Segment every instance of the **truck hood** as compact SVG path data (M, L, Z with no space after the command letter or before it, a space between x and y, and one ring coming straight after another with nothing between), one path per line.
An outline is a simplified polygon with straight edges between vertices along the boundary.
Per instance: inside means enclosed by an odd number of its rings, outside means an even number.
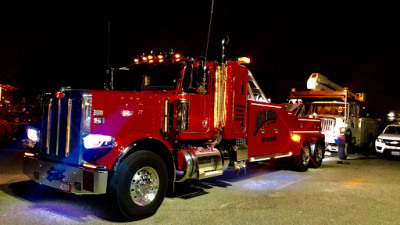
M398 134L382 134L377 137L379 138L393 140L400 140L400 135Z
M316 115L320 118L333 118L342 120L345 118L342 116L327 114L318 114Z

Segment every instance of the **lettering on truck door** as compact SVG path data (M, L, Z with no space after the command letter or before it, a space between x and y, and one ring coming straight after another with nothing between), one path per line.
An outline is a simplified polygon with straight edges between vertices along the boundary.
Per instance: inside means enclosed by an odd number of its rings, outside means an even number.
M282 119L279 119L279 115L278 111L281 110L279 106L268 103L253 101L249 101L249 120L248 139L249 157L269 155L287 151L284 145L289 143L289 135L284 135L289 133L288 128L282 123Z

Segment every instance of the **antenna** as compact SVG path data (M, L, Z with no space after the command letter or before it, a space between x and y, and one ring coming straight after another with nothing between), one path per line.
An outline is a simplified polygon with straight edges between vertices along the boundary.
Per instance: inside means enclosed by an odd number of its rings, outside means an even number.
M205 61L204 59L205 63L207 60L207 56L208 52L209 42L211 30L212 19L213 13L214 4L214 0L212 0L211 9L209 24L208 31L207 42L205 56Z
M110 20L107 24L107 60L106 64L107 62L106 74L109 75L110 73L110 44L111 28L111 23Z

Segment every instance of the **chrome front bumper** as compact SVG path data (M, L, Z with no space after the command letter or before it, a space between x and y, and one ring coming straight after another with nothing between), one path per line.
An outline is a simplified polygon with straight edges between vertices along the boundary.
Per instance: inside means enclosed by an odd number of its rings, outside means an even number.
M81 167L76 167L37 159L29 157L24 157L24 163L23 172L34 181L41 184L58 189L65 192L77 194L102 194L106 193L107 187L108 172L104 171L92 170Z

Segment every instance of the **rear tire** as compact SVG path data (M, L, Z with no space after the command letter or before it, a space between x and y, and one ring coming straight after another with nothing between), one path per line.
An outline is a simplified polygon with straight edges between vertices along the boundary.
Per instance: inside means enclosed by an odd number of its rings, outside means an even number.
M338 155L339 159L344 160L346 160L348 155L348 151L347 153L348 148L348 144L347 143L345 144L339 144L338 149Z
M163 200L166 195L168 184L168 176L166 164L161 157L153 152L142 150L133 153L123 160L112 178L110 186L111 190L111 194L119 209L122 215L131 220L135 219L148 217L156 213Z
M369 137L367 146L367 150L366 154L368 155L376 153L375 152L375 141L372 135L372 133Z
M317 168L318 168L322 165L322 161L324 157L325 151L325 145L320 143L321 142L317 142L315 145L314 150L312 156L312 160L310 162L310 167Z
M294 163L295 168L294 169L301 172L304 172L308 170L311 156L310 158L311 149L309 144L307 143L303 143L300 150L299 155L293 157Z

